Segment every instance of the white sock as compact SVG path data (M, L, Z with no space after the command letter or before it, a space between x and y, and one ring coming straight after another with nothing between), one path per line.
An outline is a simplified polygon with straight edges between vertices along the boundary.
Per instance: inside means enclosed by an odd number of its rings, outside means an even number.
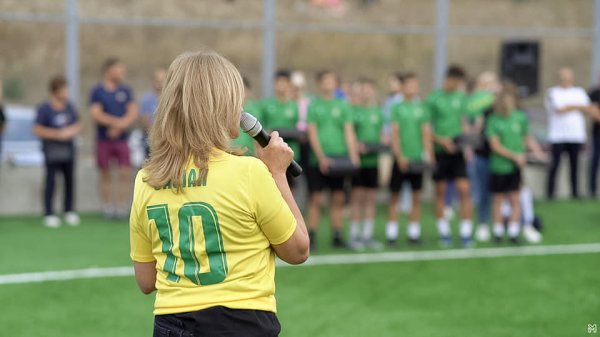
M398 223L396 222L391 221L387 223L386 230L386 238L389 240L396 240L398 236Z
M518 222L510 222L508 225L508 235L510 238L514 238L518 237L520 229L520 226Z
M472 221L468 219L463 219L460 224L460 228L459 229L461 238L471 238L473 228Z
M356 221L352 221L350 225L350 238L353 242L354 241L358 240L360 233L360 227L358 222Z
M494 236L499 237L503 237L504 235L504 227L502 223L495 223L493 227L493 232Z
M372 240L373 236L374 228L374 220L370 219L364 221L362 237L363 237L363 240L368 241Z
M445 218L439 218L437 221L437 226L439 235L442 236L447 237L445 236L450 236L451 234L450 226L448 222Z
M417 222L411 222L408 224L407 231L407 235L409 239L414 239L412 240L418 239L420 238L421 232L420 224Z
M523 222L526 224L532 224L534 220L535 214L534 216L533 202L533 198L531 189L527 187L523 187L520 193L520 197L522 212Z

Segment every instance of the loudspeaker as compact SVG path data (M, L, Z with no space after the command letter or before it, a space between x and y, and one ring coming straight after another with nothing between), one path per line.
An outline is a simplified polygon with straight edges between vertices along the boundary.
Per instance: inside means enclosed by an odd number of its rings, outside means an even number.
M500 70L501 77L512 81L518 86L519 94L523 97L531 96L538 92L539 80L539 68L540 46L539 41L505 41L502 43L500 61L501 59Z

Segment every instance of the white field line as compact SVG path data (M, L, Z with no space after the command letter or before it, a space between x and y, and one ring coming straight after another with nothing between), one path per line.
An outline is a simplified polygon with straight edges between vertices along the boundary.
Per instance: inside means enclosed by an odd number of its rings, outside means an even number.
M524 256L558 255L573 254L600 253L600 243L556 245L472 249L460 249L425 251L348 254L324 255L311 257L303 266L358 264L390 262L401 262L447 260L460 259L490 258ZM20 284L51 281L58 281L97 278L133 276L133 269L130 265L121 267L93 268L70 270L38 272L0 275L0 285L11 284ZM289 265L278 260L278 267L285 267Z

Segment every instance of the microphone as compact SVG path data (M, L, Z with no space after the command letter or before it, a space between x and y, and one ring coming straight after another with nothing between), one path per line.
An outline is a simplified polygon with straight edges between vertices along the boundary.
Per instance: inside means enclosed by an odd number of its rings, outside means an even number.
M263 128L263 127L256 117L247 112L243 112L241 115L240 124L241 129L250 136L258 142L261 147L266 147L270 140L270 136ZM293 160L292 161L286 172L293 177L297 177L301 174L303 170L301 166Z

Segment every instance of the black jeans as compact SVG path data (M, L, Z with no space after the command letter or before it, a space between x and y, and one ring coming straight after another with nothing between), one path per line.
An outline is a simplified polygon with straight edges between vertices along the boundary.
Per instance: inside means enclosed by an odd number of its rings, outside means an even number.
M65 185L64 194L64 211L67 212L73 211L73 192L74 184L73 186L74 174L74 161L72 160L67 162L51 163L46 163L46 168L45 191L44 196L45 216L54 214L53 209L53 198L55 187L55 177L57 172L61 172L63 175Z
M221 306L217 306L193 312L185 313L161 315L155 316L154 329L153 337L233 337L237 336L244 337L274 337L278 336L281 329L280 324L275 314L272 312L257 310L237 309L232 309Z
M578 198L578 157L581 146L581 143L553 143L551 147L552 149L552 154L551 163L549 167L546 193L548 198L550 199L554 198L555 190L555 182L561 158L563 152L567 152L569 157L570 169L571 197Z
M594 134L592 140L592 155L590 159L589 188L589 192L591 196L595 197L597 194L597 180L598 172L600 161L600 134Z

